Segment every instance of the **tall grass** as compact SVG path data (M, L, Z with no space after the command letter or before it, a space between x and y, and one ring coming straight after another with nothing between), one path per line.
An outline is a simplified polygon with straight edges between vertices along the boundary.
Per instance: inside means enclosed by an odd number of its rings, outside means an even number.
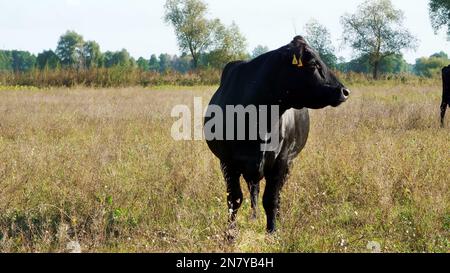
M107 87L150 86L175 85L182 86L207 85L217 85L220 81L221 71L216 69L201 69L185 73L181 73L174 71L170 71L163 73L144 71L138 69L122 67L117 67L109 68L79 69L81 70L69 69L41 70L36 69L29 72L0 72L0 86L31 86L40 88L57 87L68 87L81 86L103 88ZM370 75L358 73L344 73L336 71L338 78L348 85L379 85L383 84L388 85L407 84L416 85L435 84L440 81L440 78L428 78L416 76L409 74L389 74L381 75L377 81L373 80Z
M137 251L150 252L273 252L365 252L368 241L380 242L382 252L448 252L450 225L450 170L449 129L440 129L438 119L441 88L437 85L352 87L352 95L348 102L337 108L328 108L311 112L311 133L306 147L295 161L282 195L279 231L273 236L266 235L263 214L255 221L249 221L250 209L246 187L242 180L245 200L238 216L239 232L236 243L225 242L227 211L225 186L217 160L202 141L174 141L170 136L170 128L175 119L170 117L170 109L177 104L193 105L193 96L201 96L207 102L216 87L206 87L90 89L86 88L66 89L0 91L0 252L64 252L68 241L79 241L83 252Z
M29 72L0 72L0 85L13 86L32 86L41 88L54 87L72 87L76 86L97 87L112 87L145 86L176 85L185 86L218 84L220 77L220 71L212 69L201 70L185 73L170 71L163 73L154 72L117 66L112 68L79 69L81 70L70 69L40 70L36 69Z
M427 77L417 76L413 74L408 73L388 74L381 74L377 80L373 79L372 75L361 73L350 72L346 73L338 71L335 71L336 76L344 83L348 85L357 86L377 85L375 86L387 85L391 86L398 85L435 85L440 83L441 78L436 76L434 77Z

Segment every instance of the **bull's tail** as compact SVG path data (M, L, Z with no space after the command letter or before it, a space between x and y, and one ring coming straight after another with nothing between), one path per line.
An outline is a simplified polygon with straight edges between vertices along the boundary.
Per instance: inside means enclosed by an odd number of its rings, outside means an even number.
M448 107L448 103L444 101L443 101L441 105L441 128L445 127L444 126L444 120L447 107Z

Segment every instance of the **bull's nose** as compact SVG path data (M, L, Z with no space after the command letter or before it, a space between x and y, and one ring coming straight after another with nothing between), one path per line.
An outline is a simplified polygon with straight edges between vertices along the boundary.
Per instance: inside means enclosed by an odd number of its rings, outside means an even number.
M341 97L342 101L346 101L351 93L351 91L350 90L346 88L342 88L341 91Z
M346 97L348 97L351 93L352 92L348 89L344 88L342 91L343 95Z

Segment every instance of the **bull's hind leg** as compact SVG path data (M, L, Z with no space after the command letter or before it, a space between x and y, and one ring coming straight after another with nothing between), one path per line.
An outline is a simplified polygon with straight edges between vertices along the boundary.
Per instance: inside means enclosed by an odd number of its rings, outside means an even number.
M444 121L446 110L448 106L449 105L445 102L442 102L441 107L441 126L443 129L444 125Z
M251 213L250 219L254 220L255 219L257 218L258 212L257 205L260 189L260 179L244 177L247 183L250 195L251 205L252 212Z
M260 188L259 181L253 184L249 184L249 189L251 201L251 207L252 211L251 215L251 219L253 219L253 220L257 218L258 212L257 205Z
M227 190L227 200L229 215L229 220L230 228L234 228L236 225L236 218L237 212L241 205L243 200L243 195L241 190L239 178L240 178L240 173L235 169L225 163L221 162L221 168L226 182Z
M279 160L272 169L266 175L266 185L263 197L263 205L266 213L267 221L267 231L272 234L276 229L276 219L279 214L280 196L280 192L283 186L288 174L288 164L282 160Z

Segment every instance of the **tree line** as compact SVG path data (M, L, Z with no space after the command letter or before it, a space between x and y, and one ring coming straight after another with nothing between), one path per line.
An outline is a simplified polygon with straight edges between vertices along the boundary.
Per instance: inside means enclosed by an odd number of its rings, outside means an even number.
M80 70L118 67L163 73L170 71L184 73L205 68L221 69L230 61L241 59L246 60L256 57L270 50L266 46L258 45L250 54L246 50L246 39L234 22L227 27L218 19L206 19L207 5L201 0L166 0L164 21L174 27L181 55L153 54L147 58L143 57L133 58L126 49L102 52L97 41L84 41L83 36L73 31L68 31L59 37L55 50L49 49L35 55L27 51L9 50L0 50L0 71L26 72L34 69L43 70L73 69ZM310 44L330 67L338 71L371 74L375 80L382 74L395 73L411 73L422 76L431 77L439 73L441 67L450 63L449 57L442 51L427 57L418 58L414 64L409 64L404 60L401 50L409 49L414 50L419 42L403 25L404 16L402 11L395 8L389 0L368 0L359 6L354 14L344 14L341 18L341 23L344 29L342 36L345 45L352 48L355 58L347 62L343 58L338 58L328 29L312 18L305 26L303 34ZM449 26L450 18L450 4L445 0L430 0L430 15L434 30Z
M127 50L111 51L102 52L98 43L94 41L84 41L81 35L73 31L68 31L60 37L55 50L49 49L42 52L36 55L26 51L12 50L0 50L0 71L27 72L36 69L42 70L69 69L79 69L106 68L118 67L140 69L146 71L165 72L169 70L173 70L181 72L186 72L191 69L191 60L185 53L180 56L167 54L161 54L157 56L153 53L148 60L142 57L137 59L133 58Z
M402 50L413 50L417 48L418 40L403 26L404 14L400 9L396 9L390 0L367 0L358 6L356 12L352 14L347 13L341 16L341 23L343 27L342 37L345 45L352 48L355 56L350 62L346 62L336 57L336 53L328 29L315 20L308 22L304 28L306 39L328 65L335 69L347 72L371 73L374 79L378 79L380 73L390 73L413 72L420 75L432 75L435 68L435 63L448 63L448 56L441 52L434 54L427 59L419 58L414 66L408 65L402 55ZM229 41L228 46L214 47L215 38L220 29L225 29L218 19L208 20L205 16L208 6L201 0L167 0L165 6L165 21L173 26L181 52L192 55L195 68L201 52L208 52L212 53L221 52L223 57L222 67L227 61L239 59L246 39L240 34L237 26L233 24L233 28L228 31L229 35L225 40ZM429 8L432 25L436 31L441 28L450 26L450 5L448 0L430 0ZM450 28L447 33L450 40ZM258 51L256 56L263 51Z
M35 55L27 51L13 50L0 50L0 71L26 72L36 69L44 70L65 69L79 69L106 68L119 67L158 72L163 73L171 70L178 72L185 73L196 68L220 68L230 60L234 58L248 59L253 56L248 54L241 48L237 55L229 56L219 48L212 52L206 53L202 52L197 55L196 61L189 55L183 52L180 56L163 53L158 55L153 54L147 59L141 56L137 59L133 58L127 50L111 51L101 52L99 44L95 41L84 41L83 36L73 31L68 31L60 37L55 50L49 49ZM224 38L224 41L220 42L223 48L232 47L229 39ZM237 26L233 25L230 30L223 31L231 31Z

